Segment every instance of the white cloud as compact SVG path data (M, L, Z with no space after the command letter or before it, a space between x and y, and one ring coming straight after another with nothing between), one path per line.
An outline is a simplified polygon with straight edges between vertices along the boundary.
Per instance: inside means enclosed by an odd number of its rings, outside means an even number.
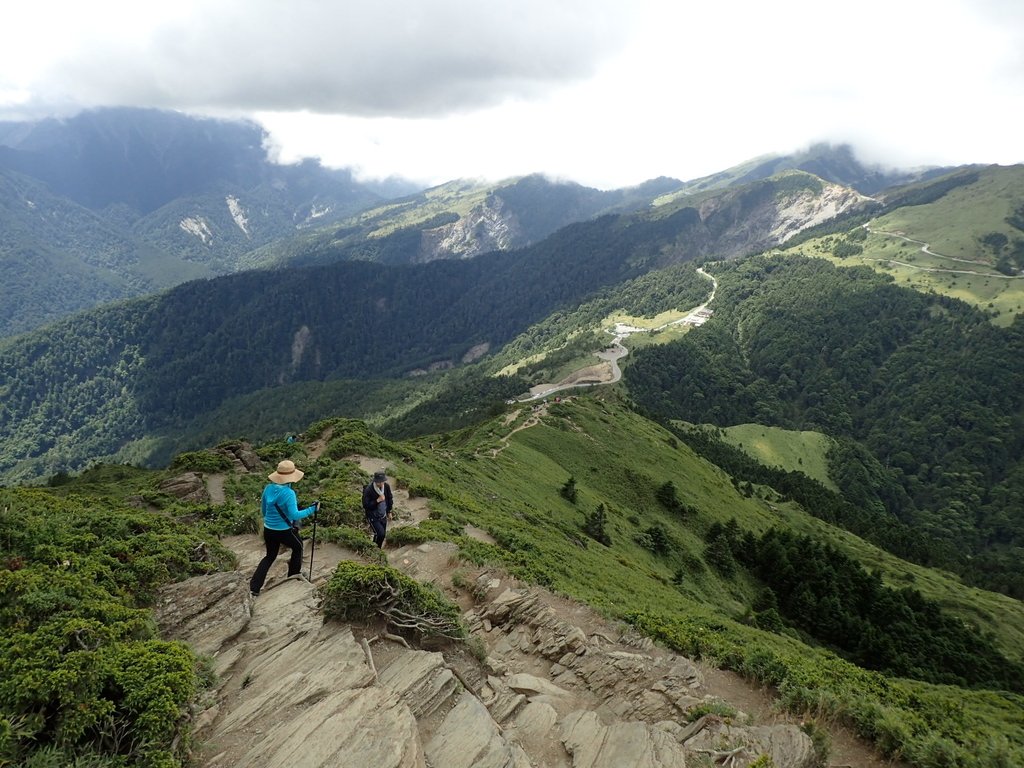
M154 106L257 117L271 132L275 150L284 161L316 155L331 165L354 167L367 176L401 175L432 183L456 177L503 177L539 171L604 187L637 183L658 174L691 179L759 154L791 150L818 140L853 141L865 159L899 165L1024 161L1019 132L1024 110L1024 4L1016 0L868 0L843 6L806 0L724 0L702 4L672 0L380 0L373 2L193 0L173 4L99 1L37 4L15 12L20 18L0 32L0 109L45 110L95 104Z
M604 0L563 0L555 4L538 0L432 0L428 3L397 0L326 2L322 0L209 0L178 7L178 12L147 15L148 2L133 10L122 3L88 3L94 14L84 32L82 44L52 49L52 58L36 66L38 99L72 97L85 105L125 104L188 109L293 110L354 115L435 116L491 105L510 95L533 96L558 83L590 76L596 63L623 42L628 20L624 5ZM79 18L88 18L72 4L66 5ZM44 28L45 18L30 20Z

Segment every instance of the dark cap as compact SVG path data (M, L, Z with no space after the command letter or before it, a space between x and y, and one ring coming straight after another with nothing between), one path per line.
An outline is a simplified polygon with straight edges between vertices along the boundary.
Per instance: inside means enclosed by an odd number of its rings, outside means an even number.
M374 482L382 482L386 481L386 475L384 471L379 471L374 473L373 478Z

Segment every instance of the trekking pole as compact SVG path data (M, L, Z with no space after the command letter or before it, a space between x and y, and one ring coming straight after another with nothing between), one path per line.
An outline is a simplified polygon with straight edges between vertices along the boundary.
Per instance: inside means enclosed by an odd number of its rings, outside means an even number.
M315 551L317 516L320 504L318 500L316 503L316 508L313 517L314 517L311 548L311 552L309 576L309 581L312 582L313 576L313 558Z

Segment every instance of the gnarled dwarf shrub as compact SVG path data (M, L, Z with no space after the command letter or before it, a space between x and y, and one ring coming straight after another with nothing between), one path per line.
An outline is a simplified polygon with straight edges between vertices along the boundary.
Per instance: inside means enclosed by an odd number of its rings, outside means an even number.
M367 620L382 617L391 628L411 633L419 638L434 637L461 639L466 635L458 607L445 598L436 588L421 584L397 570L383 565L365 565L343 560L338 566L325 589L324 613L328 617L352 621Z

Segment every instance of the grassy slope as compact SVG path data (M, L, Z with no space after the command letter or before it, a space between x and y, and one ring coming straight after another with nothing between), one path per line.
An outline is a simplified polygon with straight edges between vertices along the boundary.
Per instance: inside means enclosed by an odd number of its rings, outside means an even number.
M839 491L828 475L826 455L831 443L830 439L822 433L810 431L800 432L756 424L745 424L725 428L723 438L725 442L741 449L766 466L776 466L788 471L799 471L818 481L832 490Z
M863 672L789 636L769 634L737 623L757 589L742 576L727 582L703 562L703 533L711 523L737 518L743 528L760 531L775 524L820 537L861 560L896 588L910 585L996 636L1004 654L1020 659L1024 641L1024 606L1010 598L963 587L955 578L906 563L808 515L795 504L780 504L766 488L748 500L737 493L727 475L699 458L656 425L617 405L608 394L595 393L555 406L541 424L514 433L503 450L502 437L528 416L527 408L509 425L502 418L459 435L441 466L434 457L417 456L398 472L415 484L425 481L459 491L453 504L433 502L431 507L489 530L531 577L538 573L557 590L602 609L609 616L622 618L640 612L640 626L684 651L704 653L733 668L772 682L760 665L778 663L790 670L781 685L789 707L808 707L849 720L886 750L904 749L912 764L928 766L932 753L953 749L952 742L994 744L1004 738L1024 750L1024 723L1019 697L909 682L887 682L879 675ZM681 520L666 513L645 492L668 479L675 483L680 500L701 510L695 519ZM610 548L589 540L585 549L579 546L584 515L602 502L609 509ZM633 536L653 524L664 525L675 544L673 553L655 556L635 543ZM577 482L578 498L575 506L562 499L557 491L571 474ZM680 587L670 581L680 566L686 576Z
M992 254L979 243L979 238L989 233L1002 233L1012 240L1022 234L1004 221L1024 200L1024 166L986 168L976 183L954 189L935 202L924 205L901 207L869 223L872 233L863 244L864 252L858 256L838 260L829 254L835 238L823 237L800 244L791 249L808 255L827 258L837 264L849 266L866 264L879 271L892 275L896 282L925 292L932 291L955 297L995 313L994 323L1008 326L1015 315L1024 310L1024 279L1011 279L982 264L968 264L922 253L921 246L883 233L901 233L907 237L928 243L932 252L957 259L993 263ZM981 272L982 275L963 274L970 271ZM890 262L902 262L911 266L903 266ZM929 272L925 269L945 270L940 272Z
M429 499L433 519L420 525L461 543L464 557L494 563L596 607L610 617L628 619L690 654L697 653L770 683L772 670L788 669L781 692L791 708L819 708L813 716L836 716L856 722L864 733L882 744L921 744L923 739L987 740L1005 738L1024 751L1021 697L892 680L853 667L788 635L772 634L739 623L759 588L743 575L727 581L704 562L704 533L711 524L736 518L742 528L758 532L776 524L820 537L881 572L887 584L914 587L995 635L1004 653L1019 658L1024 644L1024 606L1008 598L963 587L953 577L910 565L810 516L796 505L781 503L770 489L758 488L750 499L739 494L725 473L701 459L664 429L627 409L610 387L554 405L532 426L536 413L528 406L517 406L487 422L456 433L399 444L389 443L364 430L337 427L324 458L300 462L309 469L306 490L333 508L340 505L357 510L360 473L341 458L355 452L391 459L398 484ZM148 499L141 470L107 466L75 480L76 489L101 495L137 493ZM654 489L672 479L680 501L699 510L694 517L680 518L669 513L652 498ZM608 509L609 548L587 538L582 531L583 517L601 503ZM635 541L636 534L655 524L664 526L673 543L670 554L656 556ZM264 481L260 475L232 475L226 487L230 498L253 499ZM466 522L491 532L500 545L491 546L454 534ZM217 513L227 518L252 517L251 501ZM579 492L574 505L558 492L571 474ZM301 461L303 447L280 444L275 450L294 450ZM678 569L684 574L681 586L671 581ZM910 761L921 766L933 764L922 757ZM863 723L880 723L881 735ZM154 484L168 473L150 473Z
M1006 167L994 166L983 171L978 181L973 184L955 188L935 202L922 206L907 206L880 217L872 227L889 231L899 230L930 243L934 251L960 259L991 259L978 242L978 236L993 232L1003 233L1009 237L1021 234L1005 221L1024 201L1024 165ZM920 237L910 233L917 233L928 237Z
M675 442L666 430L619 405L614 396L597 391L551 407L540 424L511 433L531 417L530 406L517 406L515 420L506 424L504 416L446 439L443 445L432 439L436 450L416 451L415 460L398 470L399 477L419 486L457 487L459 501L448 508L500 539L514 533L530 543L529 550L545 565L556 588L600 606L612 614L638 607L638 602L678 610L709 605L719 606L724 616L739 617L755 594L746 585L722 582L713 572L702 568L703 532L713 523L736 518L743 528L759 532L778 524L824 538L874 568L895 588L911 585L1000 637L1002 651L1018 659L1024 652L1024 606L1008 597L963 586L956 577L907 563L813 517L794 504L780 503L768 488L747 499L737 492L727 474L696 456L687 446ZM590 541L584 550L578 545L584 516L600 503L608 507L611 548ZM632 536L654 523L663 525L677 544L678 554L658 558L637 544ZM697 518L682 520L669 515L650 495L666 479L675 483L680 501L700 509ZM557 493L571 474L576 481L579 496L574 506ZM668 583L679 566L688 575L682 589Z
M416 225L428 220L439 213L452 212L465 215L482 202L495 188L495 184L485 184L465 180L450 182L427 190L415 197L413 203L395 201L361 213L347 223L356 224L372 223L372 229L367 233L367 237L381 237L401 228Z

